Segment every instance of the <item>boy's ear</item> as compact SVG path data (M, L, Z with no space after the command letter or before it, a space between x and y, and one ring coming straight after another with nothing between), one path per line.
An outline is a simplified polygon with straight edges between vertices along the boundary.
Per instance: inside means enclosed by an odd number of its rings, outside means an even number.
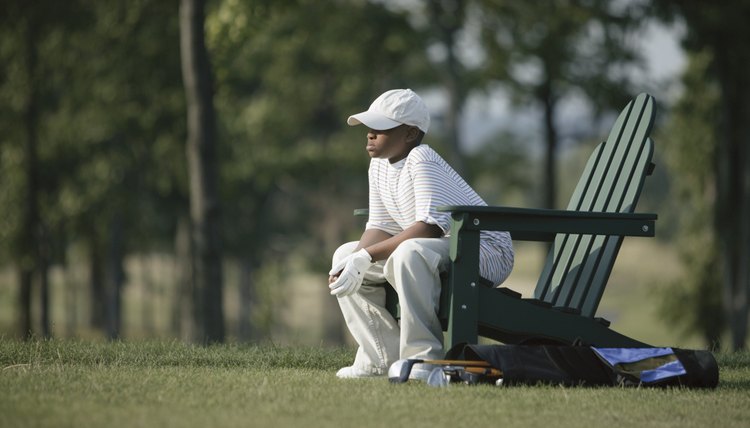
M411 126L408 131L407 134L407 140L410 142L414 142L419 140L420 134L421 131L417 127Z

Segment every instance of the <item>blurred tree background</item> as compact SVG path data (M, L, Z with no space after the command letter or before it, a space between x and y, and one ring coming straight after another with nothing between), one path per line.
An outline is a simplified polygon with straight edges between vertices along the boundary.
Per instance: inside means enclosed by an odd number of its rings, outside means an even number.
M444 155L491 204L562 207L570 181L579 172L580 156L605 136L614 114L639 92L652 92L661 103L656 134L658 174L649 181L640 210L660 213L659 248L679 255L681 276L659 287L660 315L670 330L699 336L704 344L745 348L750 296L750 105L746 18L750 18L750 0L710 7L674 0L654 6L648 1L562 0L542 3L499 0L207 0L74 0L70 2L7 0L0 5L0 289L0 335L105 338L174 337L197 342L286 340L339 345L347 340L335 299L328 297L324 274L335 246L359 235L362 225L351 210L366 205L366 157L361 129L347 127L344 120L386 89L409 86L424 95L433 110L434 125L427 142ZM679 32L688 61L679 82L652 79L645 63L646 28L659 22ZM486 123L494 101L501 100L512 120Z

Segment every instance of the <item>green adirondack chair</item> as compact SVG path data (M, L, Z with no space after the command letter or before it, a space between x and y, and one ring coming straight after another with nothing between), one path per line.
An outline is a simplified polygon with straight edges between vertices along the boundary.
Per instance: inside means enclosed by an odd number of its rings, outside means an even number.
M631 101L618 117L606 141L597 146L587 163L566 210L527 209L500 207L452 206L438 208L452 214L450 278L443 285L440 313L446 318L447 339L446 348L459 343L477 343L479 335L507 343L573 343L577 341L601 347L642 347L648 345L609 329L609 322L595 315L624 236L654 236L656 214L633 214L646 176L652 172L653 142L648 138L655 114L654 98L647 94L641 94ZM480 230L508 231L513 239L554 242L532 298L521 298L520 294L503 287L495 288L484 285L478 270Z
M595 315L624 236L654 237L656 214L633 214L646 176L652 173L653 143L649 136L655 113L654 98L647 94L640 94L619 115L606 141L597 146L588 161L566 210L529 209L504 207L454 206L440 207L441 211L451 212L453 223L451 229L451 268L444 274L438 315L447 333L446 350L457 343L477 343L479 335L510 344L552 343L571 344L577 341L601 347L643 347L649 345L611 330L608 321ZM496 288L479 275L479 234L481 230L509 231L513 240L545 241L554 243L538 281L533 298L521 298L521 294L505 287ZM386 307L395 317L399 317L398 296L391 286L386 286ZM354 215L367 216L367 209L357 209Z

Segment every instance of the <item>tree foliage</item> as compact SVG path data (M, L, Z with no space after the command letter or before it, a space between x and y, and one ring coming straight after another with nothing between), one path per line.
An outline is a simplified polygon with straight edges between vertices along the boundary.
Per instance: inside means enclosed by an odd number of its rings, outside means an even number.
M163 160L172 159L184 124L179 73L178 51L167 43L170 39L177 43L173 4L151 1L109 3L81 1L48 8L22 1L29 7L15 9L18 23L44 10L47 21L35 26L39 78L35 82L40 98L39 119L33 129L38 138L39 178L39 208L53 263L65 263L69 245L83 245L91 258L92 322L115 338L119 333L119 288L124 283L122 258L127 251L152 245L170 234L169 216L147 214L173 212L181 207L174 197L184 181L183 163ZM24 155L17 151L24 136L23 128L17 126L20 104L3 115L2 125L9 137L2 146L4 156L24 160ZM9 70L22 70L20 59L24 50L22 34L13 24L2 27L9 37L3 37ZM29 194L24 191L20 171L12 168L11 179L4 187L4 196L10 198L8 207L21 207ZM32 83L20 83L21 74L9 75L2 85L3 96L23 100L23 92ZM19 236L17 231L23 217L23 211L10 208L3 233ZM20 247L30 242L27 237L4 241L8 253L17 254ZM166 42L153 44L153 39Z
M633 64L638 64L641 59L627 40L639 20L641 11L635 7L615 8L609 1L587 1L569 0L549 2L522 2L499 0L479 0L482 31L482 45L486 52L486 78L508 86L518 104L536 104L542 112L545 160L542 205L551 208L557 207L557 158L561 136L558 113L562 102L571 96L581 96L591 102L594 111L606 111L612 108L621 108L632 96L629 76L623 71Z
M351 113L363 109L375 95L386 88L418 83L424 55L420 50L421 42L404 18L370 2L337 1L334 8L321 8L317 2L300 0L282 5L228 1L221 4L210 17L209 32L218 82L217 102L222 127L223 151L224 197L235 202L228 204L228 217L232 219L228 236L229 251L236 255L249 252L260 265L274 251L289 250L279 237L316 232L321 224L307 220L312 216L321 220L334 210L352 212L339 206L361 191L367 157L356 140L364 141L364 135L356 129L346 129L345 118ZM316 192L321 188L329 188L328 192Z
M721 337L726 325L722 310L720 264L716 238L713 234L715 193L716 127L718 117L719 88L710 75L709 67L711 60L711 52L704 51L692 55L683 77L683 83L687 90L673 108L671 118L660 140L665 148L666 157L673 179L675 191L672 197L675 206L691 208L680 211L678 247L685 270L683 275L677 282L666 288L663 298L664 318L674 326L679 326L684 334L699 332L708 346L717 348L721 346Z
M750 31L744 23L750 14L750 1L737 0L719 5L700 5L690 2L676 0L655 5L662 15L670 20L677 16L683 19L687 26L685 45L691 51L706 51L710 56L708 82L715 82L718 91L715 137L706 142L713 145L715 157L713 176L715 181L714 228L718 252L717 256L723 292L723 304L725 317L730 328L732 348L743 349L746 345L750 307L750 268L747 262L750 258L750 193L750 88L747 71L750 67L750 52L746 49L744 41L750 37ZM705 81L695 85L700 90Z
M222 207L223 261L241 264L240 323L263 316L265 326L240 338L260 338L278 313L275 309L292 265L325 272L331 251L361 226L350 212L366 204L366 158L363 129L346 127L345 117L366 107L375 96L389 88L406 87L446 97L449 105L437 113L429 141L455 163L490 203L511 200L526 204L535 171L545 170L543 205L556 205L557 153L564 136L559 111L569 99L584 99L595 115L623 105L642 85L629 81L628 69L640 59L629 38L643 21L644 3L570 0L548 2L423 0L414 2L351 0L314 1L218 0L207 2L205 31L215 84L218 200ZM45 266L83 263L88 266L91 324L113 338L121 335L120 297L128 281L123 264L127 255L158 251L181 255L191 265L184 238L189 192L185 144L187 138L186 103L180 67L178 1L134 0L53 2L8 0L0 5L0 204L5 207L0 222L0 260L21 272L37 272L36 283L43 283ZM743 308L733 302L748 300L742 248L747 245L747 195L747 113L745 37L735 37L748 3L736 0L731 8L675 1L661 15L683 14L689 27L689 47L699 50L683 83L687 89L669 128L668 156L678 190L677 204L697 207L685 216L683 255L691 270L671 307L688 305L695 316L690 324L713 342L721 330L714 293L717 275L723 275L725 319L737 328L735 346L741 346ZM472 157L461 152L460 133L463 107L470 95L508 88L517 106L535 106L546 153L545 168L535 166L529 149L505 128ZM179 300L192 299L189 268L181 270ZM174 319L193 316L178 304ZM708 155L716 159L716 170L704 160ZM705 228L714 218L716 230ZM706 208L716 200L718 210Z

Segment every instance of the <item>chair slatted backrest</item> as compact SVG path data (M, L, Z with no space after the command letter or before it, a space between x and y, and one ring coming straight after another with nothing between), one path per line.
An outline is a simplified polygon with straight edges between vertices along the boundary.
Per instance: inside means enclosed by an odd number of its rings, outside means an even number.
M636 99L630 102L618 117L606 141L598 145L589 159L568 205L568 210L599 212L616 212L629 213L633 212L641 191L646 175L650 174L652 167L653 142L648 138L655 115L654 98L647 94L640 94ZM535 291L535 297L556 306L572 310L586 316L593 317L601 299L623 238L618 236L559 234L555 239Z

